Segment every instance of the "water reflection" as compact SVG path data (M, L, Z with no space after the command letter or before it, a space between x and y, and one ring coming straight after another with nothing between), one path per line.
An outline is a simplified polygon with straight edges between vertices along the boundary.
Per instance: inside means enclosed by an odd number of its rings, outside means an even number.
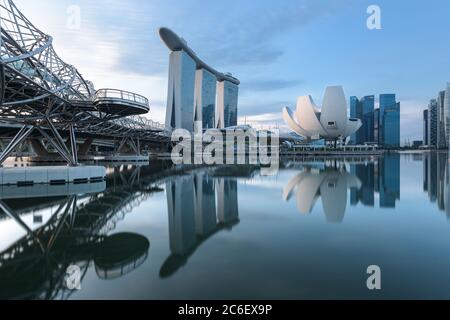
M375 195L379 193L379 208L395 208L397 199L400 200L400 155L395 154L383 157L362 159L358 161L343 158L318 163L289 161L287 165L288 168L294 168L301 171L298 175L292 178L285 187L283 193L283 199L288 202L295 191L297 206L300 213L305 214L311 213L318 199L322 198L323 210L328 222L335 223L342 223L347 209L348 197L348 190L350 190L350 203L353 207L359 204L370 207L375 207Z
M223 230L230 230L239 223L238 188L237 178L250 178L257 171L257 167L225 167L191 172L190 174L167 182L166 187L168 209L171 256L165 261L160 271L160 277L165 278L170 277L180 269L204 242Z
M449 178L450 174L449 169L449 158L447 153L427 153L423 155L423 189L428 195L429 199L432 203L436 203L439 210L444 211L450 220L450 195Z
M12 219L24 232L16 232L20 237L0 254L0 299L67 299L74 292L67 289L65 285L66 270L72 264L80 267L83 281L92 262L99 279L109 280L121 277L135 270L147 260L150 244L149 240L144 236L133 233L113 233L118 223L154 193L164 191L154 186L154 182L161 178L170 167L156 166L144 170L140 167L122 166L109 169L106 189L106 183L54 186L33 186L21 188L11 187L4 187L1 193L0 208L4 211L0 215L0 227L9 227ZM28 216L33 216L33 221L29 221Z
M283 193L283 197L285 201L289 201L296 188L296 192L297 206L300 213L305 214L311 213L318 198L322 199L324 213L328 221L334 223L341 223L344 218L346 210L348 193L348 189L361 189L362 183L356 176L347 172L345 165L339 166L325 166L322 168L316 168L309 166L305 166L302 172L293 178L285 187Z
M351 172L357 176L362 182L362 188L359 190L353 190L351 194L351 205L356 205L360 203L366 206L375 207L375 194L379 193L379 204L380 208L396 208L396 200L400 200L400 155L395 154L382 157L372 162L368 162L364 164L355 164L351 165Z
M174 166L167 162L155 162L148 166L137 167L124 165L108 168L107 184L14 188L0 188L0 298L55 299L74 298L64 285L64 278L67 267L76 263L83 271L81 296L96 297L102 289L114 288L116 296L126 297L127 289L138 297L192 297L186 288L200 289L206 298L210 293L227 292L224 288L212 288L211 283L217 286L227 286L227 282L214 274L229 272L233 277L238 292L271 290L271 284L267 284L267 272L272 272L288 298L297 297L299 286L307 284L313 289L323 274L315 274L318 266L331 264L336 247L330 245L340 239L339 270L355 270L366 252L377 252L381 262L393 261L389 249L396 245L396 252L416 253L415 248L410 248L411 241L383 242L375 230L383 230L389 239L411 233L431 242L426 253L433 253L433 245L449 234L439 219L418 214L411 218L408 231L400 228L404 223L403 214L430 208L422 189L433 203L450 218L449 162L447 154L425 153L411 156L389 155L373 158L299 159L283 159L280 174L272 177L261 177L259 168L251 166L190 167ZM296 213L316 213L326 218L305 220ZM348 284L356 277L353 271L340 277ZM379 215L380 209L396 209L395 214ZM340 225L335 228L322 228L323 221ZM367 212L376 212L376 219L365 220ZM434 229L423 228L422 223L435 222ZM215 240L225 240L231 235L223 231L232 231L233 242ZM367 256L364 260L373 263L373 256ZM222 267L221 259L232 262ZM328 280L321 287L329 291ZM404 174L400 180L400 164ZM217 273L208 273L212 266ZM231 270L234 262L240 265ZM292 251L299 253L292 259Z

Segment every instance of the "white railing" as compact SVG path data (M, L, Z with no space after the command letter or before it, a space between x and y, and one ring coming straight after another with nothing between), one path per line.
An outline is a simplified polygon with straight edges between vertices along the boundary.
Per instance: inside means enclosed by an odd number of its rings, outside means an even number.
M142 105L149 106L149 100L145 97L141 95L127 91L115 89L101 89L96 92L94 99L94 101L100 101L106 99L119 99L125 101L134 102Z

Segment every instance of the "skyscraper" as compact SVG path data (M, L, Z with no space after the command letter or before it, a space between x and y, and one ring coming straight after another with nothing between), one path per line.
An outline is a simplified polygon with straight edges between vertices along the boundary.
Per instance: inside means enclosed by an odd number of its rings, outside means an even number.
M383 146L386 148L400 148L400 135L401 131L400 124L400 103L398 103L393 106L389 107L384 110L382 131L383 129Z
M447 82L447 87L445 93L444 105L445 123L446 131L446 139L448 144L450 140L449 138L450 134L450 81L448 84Z
M379 131L379 135L378 139L380 145L384 145L385 135L385 131L383 127L384 118L385 112L386 109L391 107L395 105L396 103L396 95L394 94L380 94L380 98L379 102L380 106L379 120L380 126Z
M431 99L428 108L428 139L427 139L429 147L437 147L438 145L438 104L436 99Z
M185 129L192 133L194 127L193 121L194 119L194 102L195 86L196 64L194 60L189 55L183 51L175 51L170 53L169 79L166 120L166 127L176 129Z
M375 142L374 133L374 126L375 96L367 96L362 98L360 102L362 106L363 119L362 117L363 126L361 130L363 134L363 142Z
M448 141L446 137L445 129L446 125L445 110L444 104L445 96L445 91L441 91L438 96L437 103L438 116L437 129L437 146L439 149L443 149L448 147Z
M400 147L400 103L396 103L396 94L380 94L380 108L375 109L375 98L373 95L364 97L360 100L354 96L350 97L350 105L351 117L354 118L361 119L363 123L362 128L352 137L351 141L353 144L376 143L383 147L392 148L396 148Z
M196 72L195 99L195 108L194 121L198 122L202 122L202 126L204 130L209 129L215 128L215 119L216 97L216 79L215 75L205 69L198 69Z
M428 118L428 109L425 109L423 112L423 144L424 146L428 146L429 144L428 137L429 139L429 134L428 129L429 131Z
M380 138L381 133L380 132L381 127L380 116L380 110L381 109L377 108L374 113L374 138L376 143L379 144L380 144L381 141Z
M363 116L362 107L358 98L354 96L353 96L351 97L350 98L350 108L351 118L355 119L359 119L363 122ZM363 142L363 130L361 127L361 129L351 136L351 144L357 145L358 144L362 144Z
M217 96L216 127L220 129L236 126L238 121L238 95L239 87L235 84L228 81L217 82Z

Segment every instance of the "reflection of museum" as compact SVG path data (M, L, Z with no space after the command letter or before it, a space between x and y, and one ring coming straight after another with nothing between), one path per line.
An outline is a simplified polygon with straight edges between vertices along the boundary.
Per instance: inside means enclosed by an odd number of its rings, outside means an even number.
M353 207L359 204L375 208L375 195L379 194L380 208L395 208L396 201L400 199L400 155L390 155L372 160L368 159L351 160L347 159L326 162L322 164L307 164L292 162L288 163L287 167L301 170L297 176L293 177L284 188L283 198L287 201L295 194L298 209L300 213L305 214L311 213L317 201L321 199L324 213L328 222L335 223L342 223L347 209L348 196L350 192L350 203Z

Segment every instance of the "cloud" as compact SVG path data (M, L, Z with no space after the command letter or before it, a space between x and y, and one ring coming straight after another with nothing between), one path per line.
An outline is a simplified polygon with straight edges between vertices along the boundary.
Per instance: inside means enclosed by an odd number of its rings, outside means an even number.
M248 101L244 101L239 103L239 116L251 116L261 114L273 113L277 113L277 112L281 114L282 108L287 106L292 105L292 102L277 100L272 100L266 101L268 100L253 99L253 98Z
M268 113L239 118L239 123L242 124L246 123L257 129L268 129L279 128L285 130L286 126L282 118L281 112L276 113Z
M290 88L296 87L302 84L303 82L299 80L279 80L273 79L275 80L263 80L247 81L241 85L242 90L261 91L273 91Z

